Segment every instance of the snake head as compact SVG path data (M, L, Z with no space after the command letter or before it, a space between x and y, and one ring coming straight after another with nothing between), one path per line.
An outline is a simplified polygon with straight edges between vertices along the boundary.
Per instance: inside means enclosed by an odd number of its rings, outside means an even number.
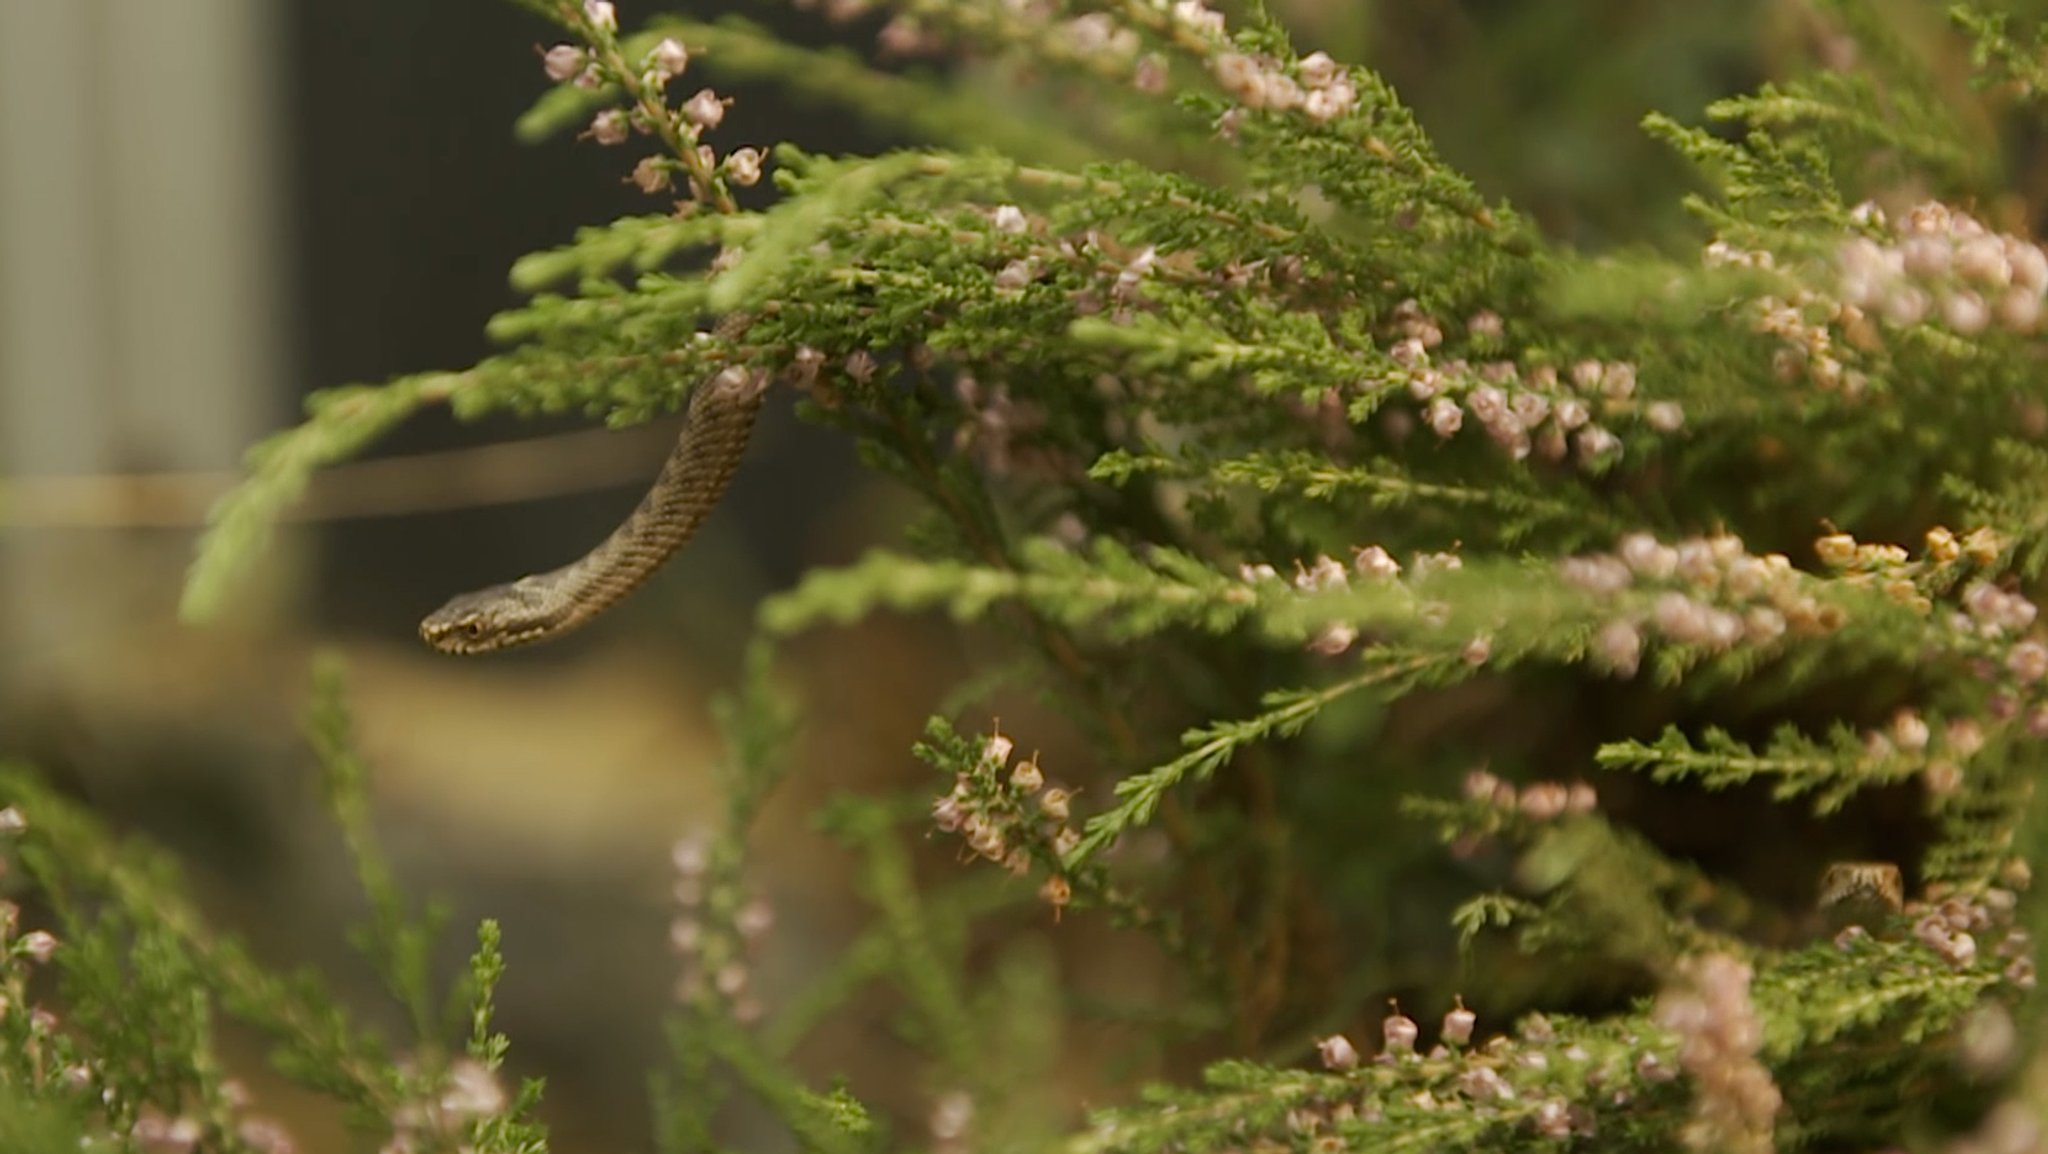
M489 652L521 645L540 639L553 628L553 616L532 577L455 596L420 622L420 634L424 641L442 652L465 655Z

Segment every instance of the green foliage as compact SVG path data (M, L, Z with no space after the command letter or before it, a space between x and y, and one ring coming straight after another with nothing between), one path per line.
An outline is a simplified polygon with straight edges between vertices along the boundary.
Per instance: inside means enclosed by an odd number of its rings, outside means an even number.
M767 600L740 689L722 705L724 820L676 849L679 993L654 1091L656 1141L667 1154L727 1149L730 1111L750 1101L804 1151L1051 1149L1070 1151L1861 1148L1972 1131L1989 1101L2034 1087L2030 856L2048 701L2048 634L2028 593L2048 542L2048 405L2039 374L2048 256L2023 230L2042 213L2008 105L2040 91L2039 11L1835 0L1751 93L1633 117L1695 172L1694 239L1578 253L1447 162L1382 73L1308 53L1257 3L1232 27L1200 4L1110 0L1059 10L981 0L885 0L888 44L923 60L902 70L780 40L753 23L659 18L621 35L601 5L522 0L571 39L548 57L557 80L519 129L647 143L632 178L676 209L597 225L512 269L526 302L490 324L504 350L470 369L317 395L304 422L252 450L247 481L218 508L185 592L189 617L219 612L306 479L425 406L645 420L731 367L772 375L926 509L903 539ZM30 820L18 857L59 923L71 1030L38 1028L21 987L37 949L10 937L0 1089L23 1098L22 1144L130 1139L145 1117L186 1117L234 1139L211 1030L222 1014L273 1036L280 1070L352 1107L359 1124L484 1151L545 1149L532 1087L480 1098L511 1044L490 1023L506 946L486 922L467 976L444 996L428 964L441 919L402 894L379 856L337 672L323 665L307 728L370 911L356 939L408 1020L400 1044L360 1031L307 980L280 980L190 918L162 861L115 842L21 772L0 782ZM941 611L1009 646L951 694L914 749L933 777L908 796L839 795L820 812L869 922L808 987L764 1002L750 967L774 942L749 875L750 829L785 775L800 710L776 688L775 643L883 611ZM689 49L688 72L776 82L919 140L877 157L724 149L716 93L683 101L671 39ZM805 1042L851 1005L881 1006L922 1099L890 1107L861 1070L823 1087L803 1076ZM1906 880L1861 926L1806 884L1833 863ZM1028 757L974 705L1018 689L1065 724ZM1090 989L1102 940L1145 979L1110 996ZM939 876L916 853L928 836L974 866ZM1382 1003L1453 1007L1433 1033ZM779 195L766 209L738 207L765 164ZM468 1113L419 1110L468 1085ZM47 1075L79 1063L91 1095Z

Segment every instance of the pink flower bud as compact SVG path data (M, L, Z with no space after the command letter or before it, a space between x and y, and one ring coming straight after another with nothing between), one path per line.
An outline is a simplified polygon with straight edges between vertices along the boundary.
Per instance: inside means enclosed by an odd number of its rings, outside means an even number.
M726 111L725 104L711 88L700 90L683 105L682 114L694 125L703 129L714 129L721 123Z
M1320 1058L1325 1068L1336 1071L1345 1071L1353 1069L1358 1065L1359 1055L1352 1043L1340 1033L1319 1039L1317 1043Z
M684 72L690 58L685 46L672 38L664 38L650 52L648 60L660 80L664 82Z
M1391 1013L1382 1022L1384 1049L1388 1054L1405 1054L1413 1052L1420 1031L1415 1022L1400 1012L1397 1004L1393 1004Z
M1476 1022L1476 1015L1464 1006L1461 998L1454 998L1455 1008L1446 1013L1443 1023L1441 1036L1443 1041L1449 1045L1462 1046L1470 1041Z
M600 145L617 145L626 139L628 131L628 122L624 112L617 109L608 109L598 113L592 120L588 133Z
M743 147L728 154L724 163L724 169L729 179L735 184L742 187L752 187L758 183L762 174L762 154L752 147Z
M550 80L560 83L574 79L583 69L585 62L583 51L570 44L558 44L546 50L543 56L544 71Z
M36 930L25 935L18 941L18 948L37 963L48 963L55 952L59 943L55 936L46 931Z

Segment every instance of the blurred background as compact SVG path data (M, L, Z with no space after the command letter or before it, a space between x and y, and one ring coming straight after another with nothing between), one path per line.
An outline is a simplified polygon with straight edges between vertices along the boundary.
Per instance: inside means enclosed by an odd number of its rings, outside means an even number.
M717 752L705 702L733 679L755 601L815 564L846 561L896 532L905 499L859 473L848 446L772 404L729 500L680 561L605 624L558 644L474 662L442 658L416 642L415 621L451 593L561 564L608 532L659 468L676 423L610 434L575 424L413 422L379 447L380 459L325 475L230 622L195 630L173 618L195 531L247 445L294 418L309 390L470 363L485 352L484 321L513 300L505 272L518 255L565 241L578 225L657 207L624 181L633 155L564 140L521 147L510 122L546 86L535 51L551 30L509 3L366 0L0 0L0 444L0 755L31 760L119 824L166 843L186 862L207 910L277 963L311 962L367 1007L376 1004L369 976L341 944L359 903L297 731L311 652L330 645L346 653L384 836L412 892L448 896L459 928L486 914L502 919L512 966L502 1000L518 1073L545 1073L560 1151L645 1148L645 1071L661 1051L655 1015L674 977L666 943L668 844L717 812L704 769ZM1568 240L1592 247L1669 236L1686 176L1636 125L1653 108L1693 120L1707 100L1748 87L1811 28L1794 4L1596 0L1570 5L1294 1L1277 5L1302 45L1383 67L1456 163ZM800 758L830 772L802 772L766 822L760 883L779 910L777 965L829 952L855 925L830 858L803 818L819 788L918 781L907 751L936 700L980 654L934 624L896 620L804 640L788 663L809 706ZM719 88L738 99L720 141L859 153L895 143L825 107L791 107L773 89ZM871 47L879 18L837 25L775 5L746 12L799 38ZM339 1148L337 1120L273 1097L312 1150ZM811 1055L820 1073L856 1065L877 1039L854 1029ZM243 1056L260 1098L276 1094L250 1047ZM1005 727L1032 723L1021 702ZM622 3L628 26L650 13Z

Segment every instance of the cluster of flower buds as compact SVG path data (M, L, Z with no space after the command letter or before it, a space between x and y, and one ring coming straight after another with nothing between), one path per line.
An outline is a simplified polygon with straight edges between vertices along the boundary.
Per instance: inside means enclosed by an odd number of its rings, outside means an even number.
M1541 1085L1553 1059L1581 1065L1592 1060L1580 1045L1559 1047L1547 1021L1536 1015L1527 1020L1520 1039L1498 1035L1477 1046L1472 1042L1478 1017L1458 999L1442 1020L1439 1043L1426 1054L1417 1052L1420 1029L1395 1003L1381 1025L1382 1046L1376 1064L1412 1069L1430 1084L1405 1098L1405 1104L1429 1110L1495 1109L1512 1104L1541 1136L1556 1138L1593 1135L1595 1118L1586 1106L1545 1094ZM1362 1112L1347 1102L1304 1110L1289 1119L1290 1130L1303 1134L1317 1133L1324 1125L1359 1118L1375 1120L1383 1115L1380 1106L1368 1099ZM1317 1039L1317 1052L1324 1069L1347 1074L1362 1067L1358 1049L1346 1036L1339 1034ZM1591 1070L1588 1082L1617 1078Z
M1563 578L1588 592L1627 606L1626 611L1605 623L1594 635L1592 654L1602 666L1622 677L1633 676L1639 667L1646 628L1671 643L1721 651L1741 644L1768 645L1787 633L1810 635L1831 632L1843 623L1841 611L1812 597L1804 578L1783 554L1751 555L1739 538L1728 534L1691 538L1670 546L1643 532L1624 537L1615 552L1575 556L1560 563Z
M1867 378L1861 371L1847 366L1835 334L1838 326L1851 346L1867 350L1877 347L1876 331L1861 309L1810 289L1794 289L1788 298L1767 294L1754 301L1755 329L1778 338L1782 345L1773 356L1773 370L1783 381L1809 380L1821 390L1858 398L1867 388ZM1742 249L1717 239L1704 247L1703 262L1706 266L1771 270L1777 265L1769 251Z
M1930 949L1954 970L1968 970L1978 965L1988 944L1992 964L2001 967L2004 980L2020 990L2033 990L2037 980L2029 933L2013 924L2018 896L2010 889L1992 887L1966 892L1947 892L1935 885L1925 899L1906 902L1902 914L1911 920L1913 938ZM1837 945L1851 949L1859 936L1846 931L1837 937Z
M1509 359L1475 363L1460 357L1436 364L1433 351L1444 341L1442 325L1410 300L1395 308L1391 323L1398 336L1388 351L1395 366L1386 383L1403 386L1421 407L1421 419L1440 440L1457 436L1470 416L1515 461L1534 455L1552 462L1571 456L1584 468L1603 468L1619 458L1622 442L1602 421L1639 420L1660 433L1673 433L1684 427L1684 408L1670 400L1645 402L1637 396L1636 371L1631 363L1584 359L1561 371L1551 364L1526 368ZM1481 312L1467 324L1477 341L1498 341L1503 327L1498 315Z
M685 45L672 38L661 39L637 61L625 58L617 40L618 21L614 5L606 0L585 0L583 28L589 47L561 43L542 51L543 69L551 80L590 89L616 83L629 97L628 106L605 108L596 113L585 135L602 145L621 145L633 131L656 136L672 155L643 157L633 169L631 180L651 195L671 189L680 174L694 200L715 201L729 208L725 184L744 187L759 183L764 158L758 149L740 147L721 159L700 137L723 122L728 102L710 88L702 88L676 108L669 105L669 86L686 71L691 57Z
M1392 581L1402 575L1402 565L1382 546L1374 545L1354 548L1353 564L1349 567L1325 554L1305 565L1297 561L1291 583L1296 591L1310 595L1349 588L1354 574L1362 580L1376 583ZM1340 620L1323 626L1306 646L1310 651L1332 657L1348 650L1360 639L1357 628ZM1462 560L1453 553L1421 553L1412 558L1409 570L1410 581L1423 580L1433 573L1462 568ZM1248 585L1280 582L1279 573L1270 563L1245 563L1239 566L1239 577ZM1468 649L1468 661L1482 665L1491 650L1484 638L1478 638Z
M1029 445L1030 436L1045 427L1045 411L1035 403L1014 401L1006 383L984 383L964 370L954 377L954 392L965 417L954 433L954 450L972 455L990 476L1005 477L1019 470L1036 475L1059 471L1067 457Z
M1927 790L1937 796L1954 794L1961 786L1966 765L1986 744L1982 724L1970 716L1953 719L1937 731L1917 709L1905 707L1896 711L1888 725L1868 731L1864 736L1865 754L1872 763L1880 763L1902 758L1923 761L1920 773Z
M728 870L717 868L712 844L706 836L694 835L676 841L671 853L675 870L674 895L678 910L670 929L670 946L682 967L675 992L679 1002L698 1009L725 1006L735 1021L749 1025L761 1017L764 1009L752 983L751 958L774 925L774 908L762 897L746 898Z
M196 1154L216 1147L207 1142L212 1126L188 1114L169 1115L153 1105L142 1106L129 1129L129 1137L136 1147L151 1154ZM219 1125L239 1142L237 1149L245 1149L254 1154L295 1154L299 1147L289 1131L273 1118L245 1113L250 1100L246 1088L236 1079L223 1082L221 1090L227 1117ZM75 1066L64 1071L64 1081L77 1091L89 1090L98 1079L87 1067ZM405 1154L421 1146L400 1146L396 1135L383 1149Z
M1598 806L1598 796L1593 786L1580 780L1568 783L1549 781L1531 783L1518 789L1484 769L1470 771L1463 781L1463 795L1469 801L1482 803L1503 814L1516 814L1536 822L1550 822L1566 815L1581 816L1594 812Z
M2048 646L2037 627L2038 607L2024 594L1978 577L1963 582L1952 609L1934 619L1946 625L1944 644L1968 658L1975 676L1993 687L1988 710L1994 721L2021 720L2029 737L2048 738ZM1954 584L1958 566L1980 569L1996 566L2009 548L2003 537L1990 529L1978 529L1960 537L1942 526L1927 531L1925 557L1912 561L1904 549L1892 545L1860 543L1846 533L1831 534L1818 541L1815 549L1825 564L1875 585L1894 600L1935 617L1933 600L1923 589Z
M973 853L1019 876L1028 876L1037 862L1051 869L1038 893L1056 911L1072 901L1072 885L1060 871L1064 858L1080 844L1081 835L1070 823L1072 790L1048 783L1035 755L1012 766L1013 740L997 731L983 741L973 766L957 775L952 790L932 803L933 822L940 831L960 835Z
M506 1109L509 1100L493 1072L472 1058L462 1057L449 1064L438 1092L426 1100L409 1103L393 1119L394 1134L379 1154L422 1154L450 1148L459 1141L474 1120L498 1115Z
M1848 241L1839 252L1839 294L1844 303L1876 316L1895 328L1935 322L1963 337L1976 336L1994 325L2015 332L2030 333L2039 325L2048 288L2048 254L2039 245L2013 235L1996 233L1967 213L1932 200L1909 209L1892 236L1883 242L1864 235ZM1859 212L1871 228L1885 228L1884 214L1872 204Z
M1358 93L1347 71L1325 52L1315 52L1294 62L1291 69L1283 62L1233 51L1222 51L1209 58L1209 68L1220 86L1245 109L1298 110L1315 123L1328 123L1354 110L1358 105Z
M1402 1013L1397 1002L1391 1002L1389 1014L1382 1022L1382 1048L1377 1061L1387 1063L1415 1058L1420 1029L1413 1019ZM1440 1036L1442 1045L1430 1055L1439 1058L1448 1054L1450 1048L1463 1048L1470 1044L1477 1021L1476 1015L1464 1005L1462 998L1454 998L1454 1006L1444 1017ZM1358 1050L1345 1035L1335 1034L1317 1040L1318 1054L1325 1069L1341 1072L1357 1069L1361 1060Z
M1694 1085L1694 1117L1687 1129L1687 1144L1694 1149L1768 1154L1782 1096L1758 1055L1763 1039L1762 1025L1749 995L1751 967L1728 954L1713 954L1684 960L1680 968L1681 981L1660 994L1655 1010L1656 1021L1679 1037L1679 1063Z

